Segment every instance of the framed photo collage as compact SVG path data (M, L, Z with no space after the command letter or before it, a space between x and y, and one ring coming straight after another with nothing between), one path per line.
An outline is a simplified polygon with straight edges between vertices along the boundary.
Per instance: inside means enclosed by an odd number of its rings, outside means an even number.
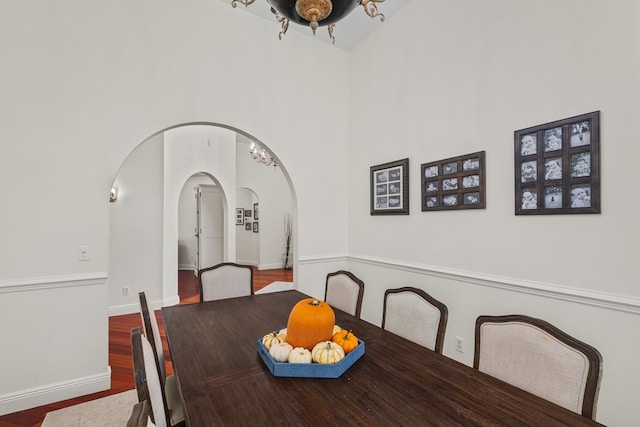
M589 113L515 131L514 139L515 215L566 214L600 214L600 111ZM422 212L448 210L486 209L486 175L485 150L464 155L421 164L420 172L421 196L421 208ZM399 160L370 167L370 215L409 215L409 158Z

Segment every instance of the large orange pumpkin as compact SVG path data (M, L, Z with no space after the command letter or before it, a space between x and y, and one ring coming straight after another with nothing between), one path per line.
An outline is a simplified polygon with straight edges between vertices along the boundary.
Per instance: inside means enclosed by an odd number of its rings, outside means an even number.
M335 321L335 316L331 307L326 303L313 298L307 298L298 302L293 308L290 313L287 325L287 342L294 347L302 347L311 351L316 344L323 341L330 341L333 334L333 328Z

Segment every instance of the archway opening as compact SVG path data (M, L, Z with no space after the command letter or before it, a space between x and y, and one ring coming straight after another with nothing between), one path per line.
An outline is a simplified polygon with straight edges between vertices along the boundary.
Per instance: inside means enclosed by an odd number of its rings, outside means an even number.
M110 315L137 311L137 293L143 290L154 307L179 303L178 290L178 271L192 264L190 256L194 257L193 263L195 272L195 255L184 247L179 237L182 221L179 209L183 188L192 176L207 177L223 194L222 261L238 261L238 236L257 235L259 243L253 260L257 269L265 270L282 268L284 246L283 219L286 215L295 216L295 191L285 166L271 151L277 165L267 167L250 157L249 145L254 141L268 150L266 144L240 130L216 123L188 123L160 131L139 144L124 160L113 183L119 190L118 199L112 204L110 240L109 293ZM251 189L251 200L251 230L246 229L246 223L239 227L235 221L238 198L243 189ZM292 254L291 267L296 265L296 256ZM256 220L254 204L258 207L259 216ZM120 290L128 287L128 296ZM121 248L130 248L122 253Z

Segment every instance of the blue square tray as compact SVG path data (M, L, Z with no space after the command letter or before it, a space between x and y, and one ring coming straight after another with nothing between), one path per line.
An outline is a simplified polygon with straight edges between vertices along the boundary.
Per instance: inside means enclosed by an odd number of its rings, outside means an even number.
M365 350L365 343L360 340L358 346L350 352L339 362L335 364L299 363L276 362L270 354L266 347L262 344L261 339L257 339L257 350L263 361L273 376L284 377L300 377L323 378L338 378L364 354Z

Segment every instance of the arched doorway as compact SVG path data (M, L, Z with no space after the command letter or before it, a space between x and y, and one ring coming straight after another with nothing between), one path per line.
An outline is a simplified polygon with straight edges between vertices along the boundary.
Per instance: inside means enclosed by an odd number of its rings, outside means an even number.
M236 199L239 188L251 188L260 200L260 216L256 226L260 241L258 268L281 268L283 246L282 220L286 214L295 215L294 189L285 167L278 159L276 168L258 163L249 156L248 149L250 142L256 142L268 149L266 145L240 130L213 123L190 123L163 130L142 142L124 161L114 181L120 193L117 201L112 204L111 217L109 283L109 299L110 315L137 311L137 293L143 290L154 307L179 303L177 288L180 249L178 234L179 222L178 205L184 183L194 174L204 172L215 179L223 194L223 261L236 261L236 235L248 231L235 224ZM279 186L276 190L268 189L274 182ZM123 288L127 288L129 295L125 295Z

